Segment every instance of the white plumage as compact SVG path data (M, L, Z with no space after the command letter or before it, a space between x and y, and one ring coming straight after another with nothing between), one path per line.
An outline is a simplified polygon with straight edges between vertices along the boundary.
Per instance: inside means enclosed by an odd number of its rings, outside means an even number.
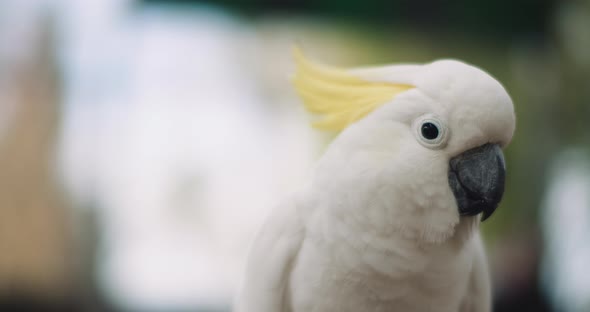
M319 125L334 129L343 129L320 160L310 183L274 210L253 245L242 291L235 309L240 312L379 311L491 311L491 290L484 250L479 235L480 216L460 216L457 202L449 185L449 160L469 150L492 142L504 148L509 142L516 126L512 101L500 83L480 69L457 61L443 60L424 65L399 65L346 71L314 65L298 55L299 68L294 81L310 110L327 116ZM443 134L437 140L426 140L419 131L425 120L432 120ZM359 94L347 94L348 99L374 106L365 114L351 114L354 104L346 104L346 98L337 96L340 89L348 93L358 90ZM391 98L377 106L369 100L374 89L382 95L389 86Z

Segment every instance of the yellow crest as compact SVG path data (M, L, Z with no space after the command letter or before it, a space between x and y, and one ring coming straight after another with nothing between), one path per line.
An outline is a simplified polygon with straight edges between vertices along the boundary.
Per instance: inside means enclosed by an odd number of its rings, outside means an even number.
M353 75L344 69L334 68L319 64L315 64L307 59L298 47L294 47L294 55L296 66L296 71L293 81L294 87L303 100L305 108L312 113L323 115L321 119L313 123L315 127L325 130L341 131L352 123L362 118L383 104L392 99L398 94L412 88L410 85L381 82L366 81Z

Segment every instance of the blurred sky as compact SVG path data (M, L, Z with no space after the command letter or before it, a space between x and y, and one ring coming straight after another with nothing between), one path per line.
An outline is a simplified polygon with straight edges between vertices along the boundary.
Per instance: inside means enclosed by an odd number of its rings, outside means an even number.
M225 307L230 300L240 276L249 241L268 209L296 182L305 175L315 150L313 136L296 104L267 112L268 99L262 96L264 88L242 64L257 63L257 39L250 30L220 11L209 9L175 9L145 8L132 13L122 0L112 4L100 3L94 8L78 2L67 3L62 20L64 47L59 56L64 68L66 113L61 144L65 180L79 200L98 207L103 234L99 269L101 282L110 295L125 306L140 309L186 309L197 306Z

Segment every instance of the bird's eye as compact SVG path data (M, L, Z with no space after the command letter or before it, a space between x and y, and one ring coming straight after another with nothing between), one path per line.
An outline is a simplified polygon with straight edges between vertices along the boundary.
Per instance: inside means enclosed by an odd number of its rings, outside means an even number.
M420 143L424 146L430 148L442 148L446 143L448 135L447 129L445 125L440 119L436 117L431 115L426 115L428 116L423 116L414 121L414 126L416 133L417 138Z
M434 123L430 122L424 122L421 127L421 133L424 138L429 140L433 140L437 138L438 137L440 132L438 128Z

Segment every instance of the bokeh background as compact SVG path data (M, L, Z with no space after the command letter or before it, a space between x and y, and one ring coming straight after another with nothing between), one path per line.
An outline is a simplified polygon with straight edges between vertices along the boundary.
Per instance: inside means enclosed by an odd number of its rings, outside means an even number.
M387 1L311 0L174 1L152 0L1 0L0 5L0 311L229 311L252 237L273 204L303 183L317 158L333 136L313 130L288 81L293 69L291 46L298 42L311 58L333 65L352 66L398 62L427 62L439 58L457 58L482 67L503 82L515 101L518 124L513 142L507 150L508 176L506 197L496 215L482 225L489 254L495 290L495 311L590 311L590 149L590 1L511 0L393 0Z

